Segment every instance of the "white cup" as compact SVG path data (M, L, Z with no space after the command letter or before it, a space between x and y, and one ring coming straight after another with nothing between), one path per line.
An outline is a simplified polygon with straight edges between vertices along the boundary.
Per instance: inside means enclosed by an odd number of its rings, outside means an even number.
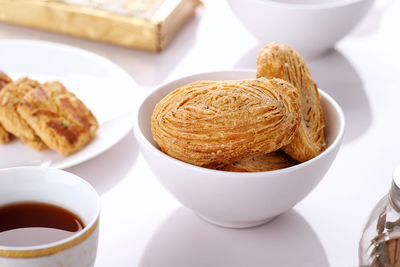
M15 267L25 266L34 267L51 267L58 266L81 267L89 267L94 266L97 250L99 227L100 199L97 193L90 184L78 177L68 172L52 168L32 167L19 167L0 170L0 206L20 202L42 202L51 204L62 207L76 215L81 219L84 225L83 229L64 239L54 242L46 244L34 246L0 246L0 266Z

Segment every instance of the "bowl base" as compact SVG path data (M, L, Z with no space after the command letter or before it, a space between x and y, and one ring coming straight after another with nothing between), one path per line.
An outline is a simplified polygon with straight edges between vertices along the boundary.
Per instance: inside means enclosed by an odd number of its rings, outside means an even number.
M212 224L218 226L226 228L232 228L237 229L244 228L248 228L260 226L269 222L279 216L279 215L267 218L260 220L242 222L238 222L220 221L216 221L200 214L197 214L199 217L207 222Z

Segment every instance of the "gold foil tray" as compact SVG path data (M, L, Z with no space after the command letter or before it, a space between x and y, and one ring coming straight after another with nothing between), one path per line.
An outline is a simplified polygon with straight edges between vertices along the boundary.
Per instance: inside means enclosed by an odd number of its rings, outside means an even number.
M200 0L63 0L0 0L0 21L62 33L120 45L130 47L153 51L160 51L166 47L181 28L194 14L197 6L201 4Z

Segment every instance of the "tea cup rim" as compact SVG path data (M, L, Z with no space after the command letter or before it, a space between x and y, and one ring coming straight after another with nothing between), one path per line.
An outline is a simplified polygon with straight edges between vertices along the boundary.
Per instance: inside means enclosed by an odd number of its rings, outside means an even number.
M0 169L0 177L5 173L18 172L24 172L29 173L33 171L42 171L45 173L52 173L56 174L54 178L55 179L61 175L69 176L68 179L73 182L80 184L86 188L89 192L93 193L96 199L96 204L94 216L89 221L89 223L85 224L84 228L68 237L60 240L43 244L26 246L12 246L0 245L0 257L21 258L30 258L51 255L76 246L88 238L95 231L98 226L100 217L100 211L101 207L100 198L96 190L84 179L72 173L52 167L28 166L24 166L20 167L15 167ZM62 207L62 205L58 205L54 203L48 202L45 203L54 204ZM2 179L0 179L0 184L2 183ZM11 202L8 204L15 203L16 202Z

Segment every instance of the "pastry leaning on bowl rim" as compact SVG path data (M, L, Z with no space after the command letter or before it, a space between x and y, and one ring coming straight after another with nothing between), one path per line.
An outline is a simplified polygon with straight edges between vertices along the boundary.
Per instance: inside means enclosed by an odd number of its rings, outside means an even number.
M274 78L281 78L293 84L299 91L301 106L302 119L301 124L292 142L281 149L299 162L303 162L311 159L315 157L325 150L326 146L324 134L324 120L317 87L311 76L309 69L303 57L296 51L288 45L273 42L266 45L259 51L257 59L257 77Z
M301 120L299 95L296 88L286 81L279 79L258 78L254 79L227 81L197 81L181 87L175 90L163 98L155 107L151 119L153 137L163 152L175 158L194 165L212 168L218 168L247 157L260 155L275 151L291 142Z
M246 158L223 167L222 170L247 172L276 170L296 165L299 162L304 162L315 157L326 149L324 133L324 120L317 87L311 76L309 69L304 59L301 55L288 45L273 42L266 45L259 51L257 59L257 77L275 78L280 78L288 81L295 86L299 90L301 105L302 120L297 132L292 142L280 149L286 153L271 153L255 157Z

